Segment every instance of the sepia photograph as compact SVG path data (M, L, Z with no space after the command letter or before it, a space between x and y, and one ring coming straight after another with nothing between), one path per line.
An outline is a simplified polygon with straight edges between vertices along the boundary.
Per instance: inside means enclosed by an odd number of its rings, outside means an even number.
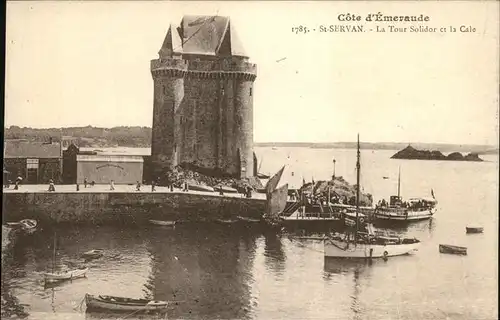
M498 315L500 1L126 1L18 0L5 3L5 52L2 217L1 319L181 319L204 320L228 319L423 320L496 320Z

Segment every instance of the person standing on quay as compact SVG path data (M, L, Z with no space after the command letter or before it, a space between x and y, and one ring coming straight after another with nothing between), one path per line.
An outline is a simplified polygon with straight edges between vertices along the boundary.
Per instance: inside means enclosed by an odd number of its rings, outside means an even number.
M140 191L141 185L142 184L138 181L137 180L136 191Z
M152 190L150 191L154 192L155 190L155 186L156 182L157 181L153 180L151 186Z
M110 189L111 191L115 190L114 185L114 180L111 180L110 185Z
M87 188L87 183L88 185L87 178L84 178L83 184L84 182L84 188Z
M49 182L49 187L48 191L50 192L54 192L55 190L55 188L54 183L52 179L50 179Z

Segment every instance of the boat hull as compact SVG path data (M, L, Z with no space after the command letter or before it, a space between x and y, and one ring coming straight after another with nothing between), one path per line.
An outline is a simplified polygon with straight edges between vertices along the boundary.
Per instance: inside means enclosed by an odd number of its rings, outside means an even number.
M326 240L324 244L324 257L341 258L383 258L416 253L421 243L399 244L390 244L386 245L370 244L357 244L355 247L353 243L349 244L349 248L345 249L347 244L345 242L333 240Z
M171 226L175 225L176 222L174 221L169 221L153 220L149 220L150 223L154 225L167 226Z
M153 303L146 301L142 303L129 303L118 301L113 302L111 301L102 299L97 296L87 294L85 297L86 307L91 310L105 310L119 312L128 312L151 311L158 312L167 311L168 303L163 301L159 301Z
M466 233L483 233L483 228L481 227L466 227Z
M468 248L464 247L449 245L444 245L440 244L439 247L439 252L442 253L450 254L467 255L467 249Z
M383 211L376 210L373 217L377 220L394 221L416 221L429 219L433 216L435 212L434 210L416 211L408 211L407 216L405 213L394 211L389 211L381 210Z
M63 273L44 273L44 280L47 282L56 282L60 281L76 279L78 278L85 277L89 269L85 268L86 269L81 269L73 270Z

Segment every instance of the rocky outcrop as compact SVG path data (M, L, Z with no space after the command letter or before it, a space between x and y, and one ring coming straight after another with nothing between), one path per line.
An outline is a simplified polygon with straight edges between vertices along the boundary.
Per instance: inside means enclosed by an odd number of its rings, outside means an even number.
M427 150L420 150L416 149L409 145L409 146L398 152L391 157L393 159L403 159L426 160L461 161L484 161L475 153L470 153L465 156L458 152L454 152L446 156L439 151L435 150L431 151Z
M311 193L311 191L316 195L320 195L326 197L328 196L328 189L330 188L331 192L330 196L332 197L336 196L342 200L344 204L355 205L356 197L356 185L351 185L341 177L336 177L335 180L325 181L318 181L314 183L314 187L311 182L306 184L300 189L308 193ZM367 193L360 192L360 206L372 206L373 202L373 198L371 194Z
M255 190L263 188L261 181L257 177L253 177L238 179L220 176L216 177L212 175L204 174L192 168L177 166L174 170L168 173L168 181L172 183L176 186L181 187L184 182L197 185L215 187L221 185L233 188L244 193L245 188L248 186Z

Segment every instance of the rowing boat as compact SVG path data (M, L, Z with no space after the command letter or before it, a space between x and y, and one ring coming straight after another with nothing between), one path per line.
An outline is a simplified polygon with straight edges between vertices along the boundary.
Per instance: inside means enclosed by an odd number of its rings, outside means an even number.
M87 309L91 310L96 309L114 311L127 311L131 312L148 311L155 311L157 312L166 311L168 306L168 302L164 301L160 301L143 299L137 299L120 297L112 296L102 295L94 296L96 295L85 294L85 300Z
M45 273L44 274L43 273L45 282L55 282L67 280L71 280L82 277L86 277L85 276L89 269L87 268L83 268L81 269L75 269L63 272Z
M102 249L92 249L94 250L90 250L82 254L82 258L87 259L95 259L100 258L103 256L104 250Z
M250 218L250 217L237 216L238 219L245 222L258 223L262 221L261 219Z
M466 227L466 233L470 234L471 233L483 233L483 227Z
M440 254L441 253L456 254L467 255L467 249L468 248L459 246L451 245L440 244L439 247Z
M175 225L176 221L170 221L154 220L149 220L150 223L155 225L166 226L171 226Z

